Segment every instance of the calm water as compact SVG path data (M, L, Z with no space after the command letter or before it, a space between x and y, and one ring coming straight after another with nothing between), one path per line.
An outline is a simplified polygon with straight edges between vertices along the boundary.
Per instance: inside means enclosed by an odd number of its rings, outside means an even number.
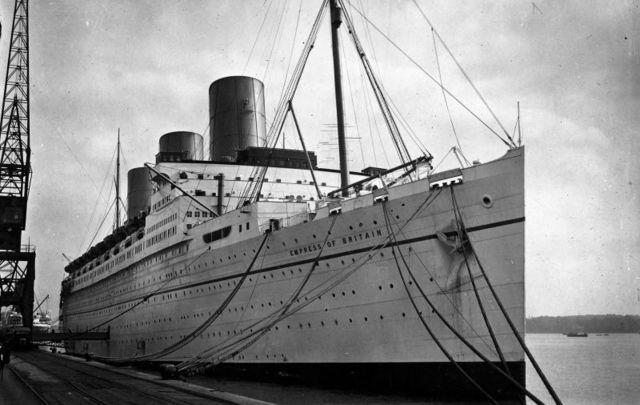
M531 334L526 337L527 344L564 404L640 404L640 334L612 334L601 336L590 334L588 338L570 338L557 334ZM534 368L527 364L527 388L547 403L553 403L548 395L543 395L545 388L535 374Z
M640 334L611 334L607 336L591 335L587 338L569 338L559 334L531 334L526 337L527 344L564 404L577 404L581 405L596 404L640 404ZM419 400L392 396L371 396L345 393L340 391L313 389L296 386L282 386L271 384L221 381L202 378L192 378L190 382L214 387L221 390L232 392L267 401L283 404L377 404L396 403L411 404L426 403ZM527 365L527 388L546 403L553 403L531 365Z

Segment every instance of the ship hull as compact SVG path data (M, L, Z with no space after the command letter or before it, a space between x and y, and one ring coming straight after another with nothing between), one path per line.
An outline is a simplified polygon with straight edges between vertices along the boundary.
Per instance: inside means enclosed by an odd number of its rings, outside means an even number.
M241 375L293 376L321 382L330 379L363 386L425 392L467 392L469 385L448 356L500 395L514 393L510 384L479 359L451 328L492 362L500 362L474 291L474 283L496 339L515 379L524 384L524 354L482 275L483 268L519 334L524 335L524 150L518 149L495 161L453 173L450 184L422 180L392 188L377 204L370 195L342 203L342 213L336 216L329 215L238 243L211 248L193 237L185 254L182 248L171 248L94 285L69 294L63 304L65 330L82 331L103 323L111 328L109 342L69 341L67 351L80 354L90 352L107 360L145 360L177 363L202 355L202 365L219 363L214 372ZM154 354L182 341L212 316L216 320L194 339L178 349L154 358ZM455 250L456 207L472 247ZM259 246L266 236L263 251Z
M280 384L296 384L315 387L381 394L399 394L425 398L470 399L484 397L467 379L461 377L460 371L450 362L421 363L409 362L407 363L343 363L251 364L224 363L207 372L207 376L229 380L270 382ZM495 368L482 363L460 363L461 368L489 394L496 399L509 399L524 398L523 394L512 386L505 383L504 377L496 372ZM514 379L525 387L525 361L506 363L509 371ZM502 363L493 363L494 367L501 368Z

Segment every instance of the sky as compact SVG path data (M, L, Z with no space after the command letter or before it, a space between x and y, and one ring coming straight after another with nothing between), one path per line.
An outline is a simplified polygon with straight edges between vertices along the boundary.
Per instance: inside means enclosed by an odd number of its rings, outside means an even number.
M638 190L640 183L640 113L640 1L446 1L417 0L431 22L509 132L514 128L520 101L522 136L526 151L526 316L618 313L640 315L640 234ZM231 75L250 75L264 81L268 123L273 116L286 78L293 70L321 1L247 0L240 1L188 0L54 0L30 2L31 145L33 173L27 227L23 239L37 245L36 294L39 300L50 294L46 307L57 315L60 285L67 262L62 253L73 258L104 237L112 223L111 218L97 231L112 197L113 161L117 130L121 129L125 170L154 161L160 135L182 129L208 135L208 86L216 79ZM386 91L419 142L407 141L412 152L426 146L442 169L457 163L447 152L456 142L441 91L415 64L437 78L439 64L444 85L492 127L499 128L439 42L435 48L431 30L412 1L351 0L348 7L366 52ZM309 149L317 151L321 166L337 167L329 27L325 20L293 103ZM389 167L398 162L372 101L347 33L343 32L344 79L351 168L355 171L369 165ZM450 99L451 118L466 158L486 162L505 154L506 146ZM0 55L6 60L13 5L10 0L0 4ZM285 146L298 147L290 123L285 126ZM364 12L376 28L365 23L356 10ZM408 61L381 33L412 58Z

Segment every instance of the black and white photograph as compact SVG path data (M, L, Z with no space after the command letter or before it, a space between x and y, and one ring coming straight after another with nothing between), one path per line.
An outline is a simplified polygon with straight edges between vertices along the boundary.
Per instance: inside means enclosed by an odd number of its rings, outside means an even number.
M0 119L0 404L429 404L568 404L640 404L640 1L563 0L0 0L0 67L5 68Z

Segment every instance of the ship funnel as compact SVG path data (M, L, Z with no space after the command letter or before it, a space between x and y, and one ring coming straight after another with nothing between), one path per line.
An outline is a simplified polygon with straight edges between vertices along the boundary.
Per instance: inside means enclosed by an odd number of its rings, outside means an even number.
M128 171L127 215L128 220L132 220L142 214L146 214L150 206L150 200L152 193L153 184L151 180L152 173L147 167L139 167Z
M209 89L210 135L210 158L215 161L236 162L238 152L250 147L264 147L266 143L266 130L264 92L264 86L262 82L254 78L242 76L233 76L220 79L213 82Z
M203 160L203 137L197 133L185 131L177 131L164 134L160 137L159 144L159 152L156 156L156 163L167 162L176 162L192 160Z

